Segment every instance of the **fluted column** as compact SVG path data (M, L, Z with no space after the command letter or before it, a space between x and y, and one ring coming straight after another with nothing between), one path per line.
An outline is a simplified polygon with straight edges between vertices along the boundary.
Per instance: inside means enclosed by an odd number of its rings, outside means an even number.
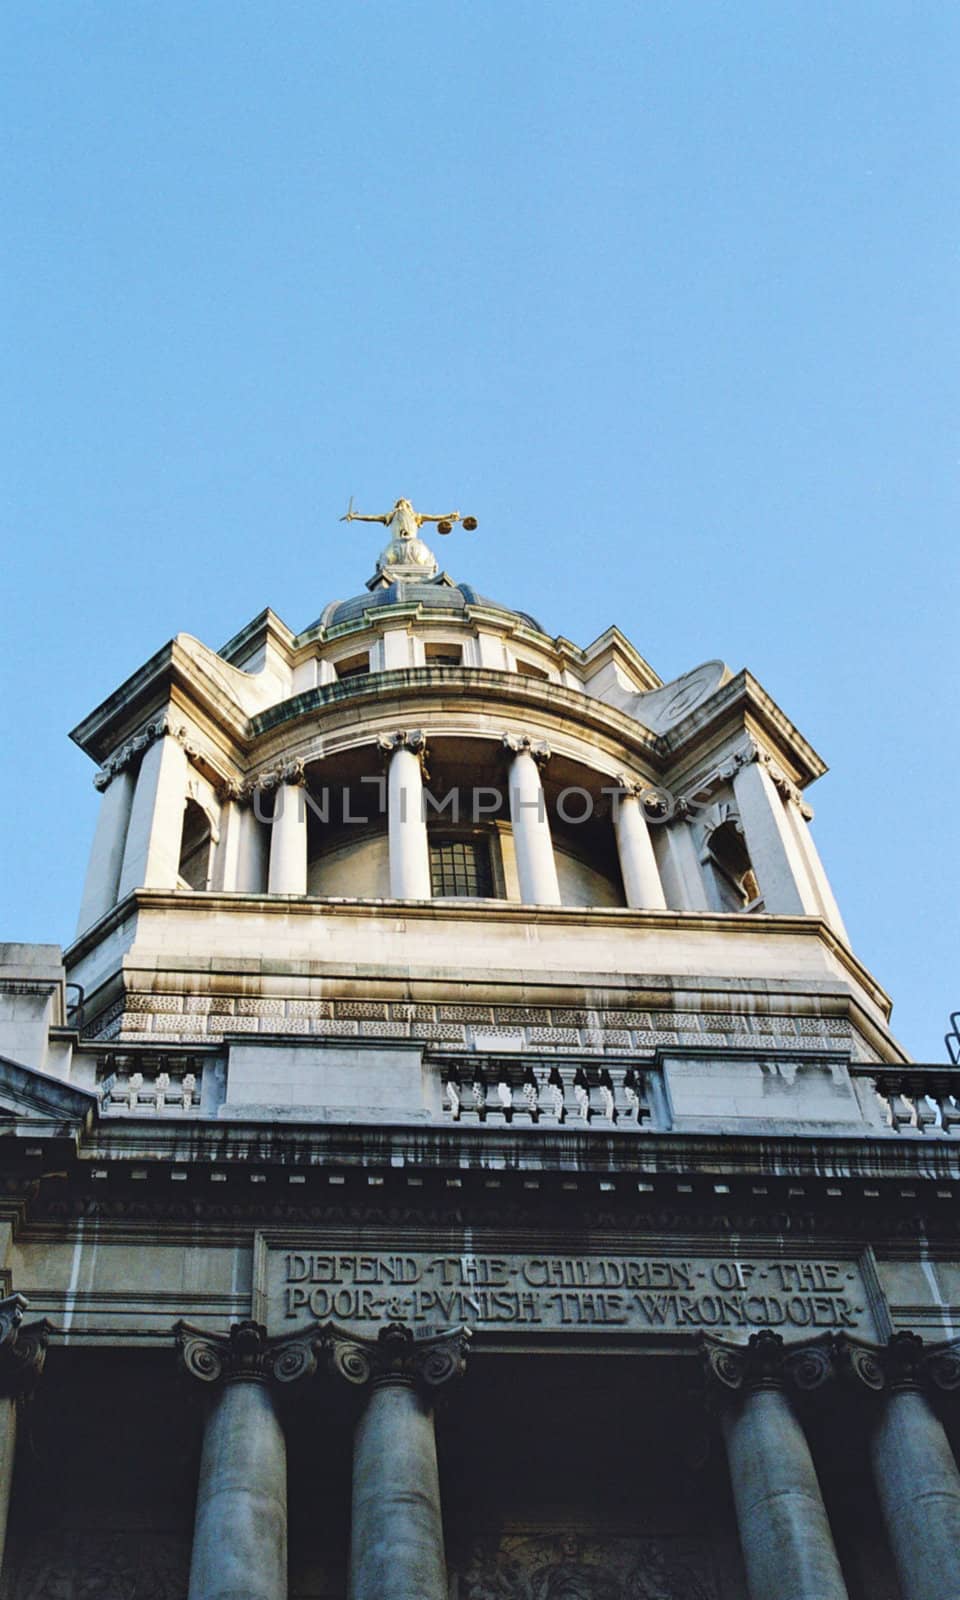
M268 894L305 895L307 890L307 814L302 791L306 782L302 763L294 761L284 765L267 780L275 789L274 812L271 825L268 877Z
M785 1346L779 1335L767 1330L752 1336L745 1347L705 1337L704 1350L714 1398L719 1408L751 1600L847 1600L847 1594L807 1440L785 1388L789 1382L804 1390L819 1386L831 1374L830 1352L818 1343Z
M388 823L390 890L391 898L407 900L430 899L432 894L429 852L423 794L423 765L426 755L426 740L421 730L380 735L378 745L388 763Z
M0 1569L3 1563L10 1499L15 1463L19 1407L31 1391L43 1368L50 1328L46 1320L24 1325L23 1318L29 1302L23 1295L14 1294L0 1301Z
M205 1422L197 1498L188 1600L287 1600L287 1484L285 1438L276 1403L277 1387L311 1375L317 1368L318 1332L310 1329L294 1338L269 1340L262 1326L250 1321L234 1324L227 1336L214 1336L183 1322L175 1328L182 1370L209 1387L210 1401Z
M522 903L536 905L559 905L561 901L556 864L539 768L551 757L547 743L533 744L529 737L505 733L502 743L509 756L508 789L511 821Z
M899 1332L882 1348L843 1339L839 1346L852 1376L875 1400L869 1438L873 1475L904 1600L955 1600L960 1593L960 1473L945 1431L931 1404L931 1394L960 1391L960 1342L925 1347L921 1338L909 1332Z
M366 1391L364 1409L355 1429L349 1600L447 1600L448 1594L432 1401L437 1389L464 1370L467 1334L460 1329L431 1340L415 1340L411 1330L395 1323L382 1330L377 1341L359 1340L340 1330L331 1330L330 1359L334 1372Z
M666 901L647 823L644 816L640 797L644 786L621 774L617 780L619 791L614 797L613 812L616 839L627 907L643 909L666 909Z

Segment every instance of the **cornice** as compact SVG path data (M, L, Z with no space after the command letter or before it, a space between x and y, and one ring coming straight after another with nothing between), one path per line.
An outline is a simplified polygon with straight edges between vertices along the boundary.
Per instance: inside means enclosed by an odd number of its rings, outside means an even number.
M219 918L225 913L257 916L353 917L443 923L481 918L489 926L499 923L527 926L550 925L571 929L600 927L690 932L695 928L729 937L811 937L819 939L884 1015L889 1016L893 1002L851 950L821 917L778 914L630 909L618 907L590 908L555 906L533 908L507 901L488 903L474 910L441 900L395 901L226 893L211 891L184 893L176 891L136 889L63 952L68 970L111 932L141 910L195 916L202 911ZM466 983L470 977L459 968L459 982Z
M202 662L185 650L178 638L172 639L70 732L70 738L94 760L103 763L125 742L140 733L143 727L172 709L171 702L177 701L186 713L207 724L205 731L216 736L216 742L231 741L241 755L248 746L250 726L248 716L220 679L207 672Z
M746 718L751 716L758 727L777 747L770 753L783 759L790 770L787 774L801 789L827 772L827 765L764 688L747 670L743 669L658 739L658 749L673 768L713 741L719 745L729 723L750 731Z

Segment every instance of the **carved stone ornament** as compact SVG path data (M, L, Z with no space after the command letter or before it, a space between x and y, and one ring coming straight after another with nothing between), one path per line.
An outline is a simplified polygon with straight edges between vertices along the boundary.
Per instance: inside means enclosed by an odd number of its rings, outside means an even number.
M960 1339L927 1346L919 1335L905 1330L894 1334L885 1345L876 1345L841 1335L835 1341L837 1357L841 1372L872 1393L891 1392L907 1389L934 1389L946 1394L960 1390Z
M815 813L798 788L787 776L768 751L762 748L752 736L748 737L726 757L717 768L677 802L677 815L701 816L705 805L719 783L731 781L739 770L754 763L762 764L767 770L776 789L783 799L792 802L806 821L812 821Z
M419 757L421 761L426 759L427 749L426 735L422 729L400 730L391 733L383 733L377 736L377 747L386 759L399 749L406 749Z
M750 1336L747 1344L734 1344L709 1335L702 1336L702 1347L708 1382L713 1389L715 1398L722 1397L724 1392L747 1392L763 1388L792 1388L805 1392L820 1388L834 1373L833 1347L828 1337L786 1344L781 1336L768 1328Z
M330 1371L356 1386L394 1382L412 1383L432 1392L462 1374L465 1369L469 1331L461 1327L447 1330L430 1338L417 1338L411 1329L400 1323L392 1323L380 1330L376 1339L363 1339L333 1325L328 1328L325 1341Z
M215 1335L182 1321L174 1327L180 1364L186 1374L208 1384L236 1381L275 1381L289 1384L317 1372L322 1333L319 1327L308 1328L294 1337L267 1338L265 1326L250 1320L233 1323L227 1335Z
M144 729L121 746L104 764L93 780L95 788L103 792L115 777L123 771L152 744L163 737L170 736L182 744L189 760L196 760L201 755L198 747L190 741L187 727L182 724L176 724L166 715L146 725Z
M43 1370L47 1346L52 1325L46 1320L24 1325L23 1318L29 1302L23 1295L15 1293L0 1301L0 1393L9 1398L17 1398L28 1394Z
M524 753L530 754L538 766L543 766L551 757L552 752L549 744L546 740L533 741L529 735L505 732L502 737L502 744L505 751L512 755L518 755Z
M259 775L248 788L257 788L264 792L271 792L283 785L304 786L306 782L305 770L303 761L298 759L291 759L281 762Z

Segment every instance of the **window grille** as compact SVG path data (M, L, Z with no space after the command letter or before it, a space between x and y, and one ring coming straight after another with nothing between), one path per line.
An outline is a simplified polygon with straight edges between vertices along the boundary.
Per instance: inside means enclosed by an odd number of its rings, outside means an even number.
M481 839L443 839L430 841L431 888L434 897L490 898L495 895L489 840Z

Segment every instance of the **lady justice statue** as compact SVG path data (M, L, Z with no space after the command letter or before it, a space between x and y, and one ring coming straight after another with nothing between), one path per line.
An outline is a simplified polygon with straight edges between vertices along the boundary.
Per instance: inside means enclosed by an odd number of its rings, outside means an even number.
M390 532L390 541L378 558L378 573L395 572L397 576L433 574L438 566L428 546L419 538L419 531L425 522L436 523L439 534L450 534L455 523L460 522L466 530L471 531L477 527L477 519L473 517L462 517L459 511L438 515L418 513L408 499L399 498L387 514L367 515L355 512L351 501L349 510L340 520L384 524Z

